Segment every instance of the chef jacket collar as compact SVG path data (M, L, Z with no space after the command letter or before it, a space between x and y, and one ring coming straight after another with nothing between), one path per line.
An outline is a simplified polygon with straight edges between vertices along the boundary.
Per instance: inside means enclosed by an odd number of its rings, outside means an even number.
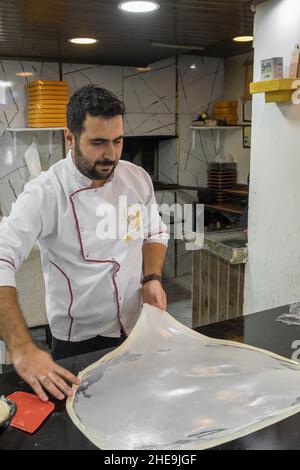
M83 187L88 187L92 185L92 180L86 176L84 175L79 171L74 163L71 150L69 150L66 158L68 166L70 169L74 177L75 177L79 184L85 186ZM115 171L117 170L117 167L111 176L107 179L104 186L111 183L113 179Z

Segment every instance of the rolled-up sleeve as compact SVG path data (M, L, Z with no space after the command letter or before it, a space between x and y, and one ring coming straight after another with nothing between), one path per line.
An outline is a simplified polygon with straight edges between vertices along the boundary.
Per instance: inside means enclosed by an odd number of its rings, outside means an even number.
M42 221L38 207L33 195L30 192L26 191L18 197L17 201L13 204L11 212L9 216L3 218L0 224L0 286L9 286L16 287L15 273L28 255L37 239L42 229Z
M144 243L161 243L168 247L169 234L166 226L161 217L159 213L158 206L156 200L152 181L149 175L146 173L149 186L150 195L146 204L147 216L147 222L144 227Z

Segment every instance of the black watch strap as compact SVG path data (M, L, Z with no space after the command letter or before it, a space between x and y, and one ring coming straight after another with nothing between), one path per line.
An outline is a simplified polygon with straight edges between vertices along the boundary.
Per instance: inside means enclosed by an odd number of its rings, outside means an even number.
M154 280L159 280L157 281L162 282L162 277L160 275L154 274L150 274L146 276L145 275L142 281L142 285L143 285L148 282Z

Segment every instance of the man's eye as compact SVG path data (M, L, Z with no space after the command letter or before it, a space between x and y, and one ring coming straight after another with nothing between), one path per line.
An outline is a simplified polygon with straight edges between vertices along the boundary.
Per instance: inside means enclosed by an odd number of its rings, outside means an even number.
M114 141L115 144L120 144L122 141L122 139Z

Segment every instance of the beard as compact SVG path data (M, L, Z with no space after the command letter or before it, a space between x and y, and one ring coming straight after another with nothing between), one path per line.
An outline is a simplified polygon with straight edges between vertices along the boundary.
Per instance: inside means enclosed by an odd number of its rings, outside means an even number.
M106 180L111 176L115 169L117 165L119 160L112 160L105 158L102 160L97 160L91 164L88 160L82 153L78 143L75 139L75 144L74 161L78 170L85 176L92 180ZM110 169L101 170L101 166L106 167L110 166Z

